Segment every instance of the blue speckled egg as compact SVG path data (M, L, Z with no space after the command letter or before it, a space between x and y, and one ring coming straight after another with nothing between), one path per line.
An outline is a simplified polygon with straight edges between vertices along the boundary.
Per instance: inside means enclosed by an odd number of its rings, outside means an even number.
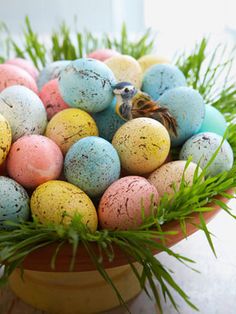
M119 178L120 172L120 162L118 154L113 146L107 141L99 137L91 136L82 139L75 143L69 150L65 157L64 170L65 176L68 181L82 189L87 194L92 197L100 196L110 184Z
M227 123L222 113L214 107L209 105L206 105L205 110L205 117L202 124L200 130L196 133L208 132L212 132L217 134L223 136L227 128Z
M4 225L6 221L11 221L15 222L26 221L29 219L30 211L29 202L29 198L27 193L24 188L15 181L9 178L0 175L0 230L8 229L12 227Z
M98 113L93 114L93 117L95 121L98 128L100 137L101 137L107 140L107 141L111 141L115 133L119 128L121 126L126 122L117 115L115 107L116 107L116 98L114 98L110 106L106 109Z
M187 160L192 155L192 161L196 163L200 162L200 167L203 169L207 164L221 143L222 139L220 135L210 132L203 132L192 137L184 144L180 152L180 159ZM229 171L232 167L234 158L232 149L227 140L225 140L215 159L208 169L208 176L214 176L224 171Z
M181 86L186 86L186 80L182 72L175 66L167 64L158 64L153 66L148 70L144 74L142 86L142 90L148 94L155 100L156 100L167 91L170 89Z
M98 112L103 110L107 108L111 103L114 97L113 93L112 86L116 83L115 78L113 73L104 63L94 59L82 58L71 62L61 73L59 77L59 87L62 97L66 103L68 103L70 106L82 109L88 112Z
M158 101L160 106L168 108L171 114L176 118L177 124L177 138L175 135L171 135L172 146L176 147L183 143L200 129L203 120L205 115L205 104L203 99L199 92L191 88L187 87L178 87L168 91L160 97Z
M44 68L42 70L39 74L37 80L37 85L40 92L42 88L48 81L58 78L60 73L71 61L69 60L58 60L60 61L56 61L49 64Z

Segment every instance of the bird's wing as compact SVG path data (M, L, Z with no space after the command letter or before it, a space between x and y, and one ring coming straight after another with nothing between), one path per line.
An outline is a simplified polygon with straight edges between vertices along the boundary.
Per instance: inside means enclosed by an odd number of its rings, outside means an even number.
M136 111L137 110L143 110L147 107L145 106L152 101L151 97L147 94L140 91L138 91L134 97L132 99L132 110Z

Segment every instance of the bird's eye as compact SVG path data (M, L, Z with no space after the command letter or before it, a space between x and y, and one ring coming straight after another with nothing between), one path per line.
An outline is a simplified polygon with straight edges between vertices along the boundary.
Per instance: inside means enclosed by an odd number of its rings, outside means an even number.
M126 88L124 89L125 93L128 93L130 91L128 90L130 89Z

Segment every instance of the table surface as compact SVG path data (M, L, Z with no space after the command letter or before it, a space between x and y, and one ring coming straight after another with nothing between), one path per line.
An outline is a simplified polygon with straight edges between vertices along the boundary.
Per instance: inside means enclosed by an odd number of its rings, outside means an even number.
M207 226L215 236L214 243L217 254L217 258L214 257L202 232L198 232L173 247L174 251L184 255L196 261L195 267L201 274L194 272L165 254L162 253L157 256L164 264L175 272L174 276L176 280L183 289L190 297L192 302L198 306L201 314L220 314L224 313L231 314L236 314L236 252L235 248L236 230L236 222L223 211ZM46 314L45 312L37 310L25 304L12 294L9 288L0 290L0 314ZM155 302L149 300L145 294L141 293L138 297L129 302L129 307L132 314L153 314L157 313ZM192 314L197 313L191 309L174 293L174 295L179 305L181 314ZM165 303L163 301L164 314L175 314L175 311L169 302ZM102 314L125 314L126 310L118 308ZM232 200L230 205L236 213L236 201Z

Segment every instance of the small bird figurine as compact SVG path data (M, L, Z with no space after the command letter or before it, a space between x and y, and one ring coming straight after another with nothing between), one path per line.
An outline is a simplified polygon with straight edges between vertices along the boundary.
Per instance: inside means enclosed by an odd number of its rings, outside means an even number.
M117 100L116 107L116 112L122 119L126 121L141 117L145 117L152 118L159 121L166 127L168 131L172 132L177 137L177 123L176 119L172 116L167 108L159 106L158 102L153 101L149 95L141 91L136 89L131 83L127 82L120 82L113 87L113 92L116 96Z

